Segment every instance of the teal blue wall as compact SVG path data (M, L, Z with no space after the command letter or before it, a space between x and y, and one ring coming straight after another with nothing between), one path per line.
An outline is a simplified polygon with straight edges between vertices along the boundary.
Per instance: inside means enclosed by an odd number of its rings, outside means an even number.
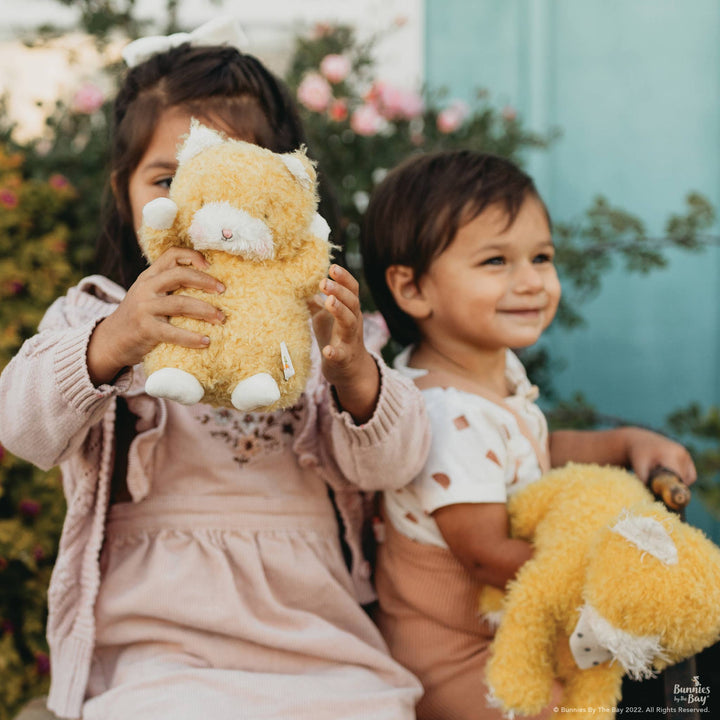
M660 236L667 216L683 209L683 198L689 190L698 190L720 209L720 1L709 0L426 0L426 75L430 88L447 87L451 95L471 100L478 88L488 89L495 104L514 106L529 129L544 131L558 126L563 134L551 150L528 157L528 166L557 221L578 219L597 193L641 218L650 232ZM568 363L555 377L556 387L565 397L579 389L603 413L662 428L668 413L695 400L704 406L720 402L720 250L711 249L698 256L672 252L669 268L644 276L613 270L604 278L602 292L580 308L588 326L568 333L554 326L546 337L555 355ZM720 528L694 501L690 517L718 539Z

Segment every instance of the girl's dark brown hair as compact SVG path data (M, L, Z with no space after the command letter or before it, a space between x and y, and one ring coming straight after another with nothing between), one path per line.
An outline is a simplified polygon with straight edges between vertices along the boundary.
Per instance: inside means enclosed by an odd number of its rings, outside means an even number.
M114 192L107 194L103 224L96 252L96 270L127 289L148 265L140 252L133 226L128 190L130 178L148 147L162 112L168 108L179 107L201 120L211 118L219 122L229 134L251 141L277 152L289 152L306 143L296 105L284 85L255 58L233 48L216 46L195 47L185 44L154 56L129 71L114 103L110 168ZM337 209L320 175L320 211L334 231L338 230ZM342 244L335 231L333 241L337 246Z
M512 225L526 197L530 194L540 199L532 179L511 161L498 156L464 150L412 156L388 174L373 192L363 219L361 241L364 275L376 306L385 318L392 336L402 344L416 343L421 339L415 321L399 308L386 282L386 270L394 264L411 267L416 283L427 271L432 261L448 247L461 227L475 218L490 206L499 204L507 213L507 227Z

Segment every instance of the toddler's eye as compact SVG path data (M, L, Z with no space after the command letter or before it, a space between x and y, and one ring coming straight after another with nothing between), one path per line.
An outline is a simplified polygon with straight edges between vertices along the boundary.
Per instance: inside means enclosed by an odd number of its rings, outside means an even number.
M537 264L544 263L551 263L553 260L553 256L548 253L540 253L534 257L533 262Z
M505 258L502 256L494 256L483 261L480 265L503 265L505 262Z

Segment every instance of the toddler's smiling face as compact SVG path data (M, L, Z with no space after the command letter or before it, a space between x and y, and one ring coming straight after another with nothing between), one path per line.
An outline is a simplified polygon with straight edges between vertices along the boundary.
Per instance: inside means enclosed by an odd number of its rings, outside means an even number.
M536 342L555 316L561 293L560 285L553 262L554 250L547 215L541 202L532 194L525 199L514 222L508 227L506 214L501 206L495 204L461 227L452 242L433 262L418 284L428 303L429 315L422 323L424 336L439 347L444 341L484 350L526 347Z

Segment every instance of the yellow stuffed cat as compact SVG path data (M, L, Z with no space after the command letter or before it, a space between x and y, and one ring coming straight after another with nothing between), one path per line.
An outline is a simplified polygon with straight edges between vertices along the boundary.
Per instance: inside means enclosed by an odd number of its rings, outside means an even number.
M618 468L571 464L550 472L509 500L512 535L533 542L534 554L509 585L505 597L496 588L483 588L480 612L502 609L487 668L487 678L494 703L504 711L524 715L537 713L549 703L552 682L557 677L564 683L563 718L613 717L612 708L618 704L623 674L641 679L697 653L720 638L720 548L668 510L631 474Z
M190 247L200 251L211 264L207 272L226 285L225 293L211 296L194 289L182 289L184 294L201 298L221 309L227 318L222 326L188 318L171 318L174 324L210 336L209 348L193 349L162 343L145 357L146 393L188 404L203 402L246 410L270 411L295 404L302 393L310 371L311 332L307 302L327 272L331 248L328 225L317 212L316 171L303 149L282 155L249 143L225 139L222 135L193 121L189 136L178 152L178 167L168 198L156 198L145 206L139 236L141 248L151 262L171 246Z

